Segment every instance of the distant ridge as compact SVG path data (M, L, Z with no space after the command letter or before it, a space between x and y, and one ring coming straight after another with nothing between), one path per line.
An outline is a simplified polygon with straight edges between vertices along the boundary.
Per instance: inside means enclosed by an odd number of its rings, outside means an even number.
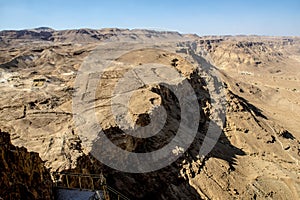
M97 42L109 39L115 41L122 39L123 40L140 41L158 39L178 39L183 38L183 35L177 32L164 30L164 31L151 30L141 29L124 29L114 28L92 29L87 28L75 29L59 30L55 30L49 27L38 27L38 28L19 30L6 30L0 31L0 40L7 42L13 40L19 39L26 40L36 40L54 42L63 42L86 43Z

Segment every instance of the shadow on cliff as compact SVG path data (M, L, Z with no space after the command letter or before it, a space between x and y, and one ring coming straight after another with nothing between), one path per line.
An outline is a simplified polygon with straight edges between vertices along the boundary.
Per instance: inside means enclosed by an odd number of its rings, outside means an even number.
M194 141L186 152L177 160L170 165L162 169L153 172L137 174L122 172L111 168L103 164L90 154L80 157L77 161L77 167L74 169L65 171L72 173L84 173L98 174L103 173L107 180L108 185L116 189L131 199L201 199L201 198L195 189L189 185L188 179L194 177L199 174L205 165L206 160L213 158L217 158L225 160L228 162L231 171L235 171L236 159L236 155L246 155L243 151L233 146L227 138L224 133L222 133L216 144L210 153L205 158L201 160L201 164L198 165L197 172L190 168L189 177L182 174L183 164L182 164L184 160L187 165L199 160L199 151L205 135L205 126L199 126L199 131ZM81 183L83 188L91 188L90 182ZM71 183L72 186L79 188L79 183L74 179L75 182Z
M204 88L205 82L200 76L198 72L195 72L189 81L198 96L198 102L200 106L200 112L201 120L199 121L198 132L192 143L185 153L174 162L165 168L155 171L147 173L127 173L115 170L103 164L91 155L87 155L80 157L77 161L77 165L76 169L68 170L66 172L99 174L103 172L107 179L107 184L123 193L125 195L132 199L202 199L194 188L190 186L188 179L194 177L199 174L205 165L205 161L211 158L218 158L228 162L231 171L235 170L236 160L236 156L245 154L242 150L233 146L223 132L221 134L209 154L204 157L199 156L199 152L205 137L210 137L207 133L209 122L208 116L204 111L206 103L211 101L208 91ZM160 85L151 90L160 95L162 99L162 105L164 106L168 116L163 129L156 135L146 139L136 138L130 135L126 135L122 130L117 127L113 127L103 131L106 137L110 139L116 146L128 151L128 145L126 145L126 141L130 142L134 148L129 151L141 153L142 152L150 152L161 148L173 139L178 129L178 124L174 123L174 119L180 124L180 116L181 111L175 94L166 87ZM197 171L190 169L189 174L184 174L183 167L183 163L190 164L200 160ZM213 67L206 60L199 56L193 55L195 60L205 69L209 69ZM97 152L97 148L104 144L99 141L95 141L91 151ZM79 183L71 183L76 187Z

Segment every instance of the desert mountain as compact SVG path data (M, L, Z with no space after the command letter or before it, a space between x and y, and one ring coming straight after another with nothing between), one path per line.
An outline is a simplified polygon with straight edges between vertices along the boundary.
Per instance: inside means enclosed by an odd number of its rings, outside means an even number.
M57 171L98 174L103 172L109 184L133 199L300 199L300 164L300 133L299 129L300 109L300 37L224 36L207 36L203 37L164 31L116 29L117 28L96 30L88 29L58 31L45 27L35 29L0 31L0 86L1 90L0 117L0 128L5 131L11 133L12 144L38 153L50 171ZM79 127L74 121L74 95L83 87L82 102L88 103L79 110L87 115L91 109L95 110L97 122L102 128L102 133L121 149L131 152L145 153L160 149L174 139L182 121L195 122L182 116L181 100L165 85L158 83L146 83L147 77L159 78L164 77L173 84L168 85L177 89L185 83L182 79L172 77L172 69L188 82L196 94L199 120L186 128L196 128L196 135L190 146L171 164L161 169L146 173L129 173L114 169L97 160L91 152L99 147L91 145L91 138L81 136L80 127L88 127L90 120L82 121ZM207 155L199 157L198 153L206 137L211 138L207 131L215 113L212 95L217 92L219 87L209 87L210 80L204 70L216 70L219 74L226 104L226 114L221 134L215 146ZM151 127L162 131L148 138L133 137L124 133L146 126L156 119L156 108L164 107L167 123ZM76 78L84 65L88 65L92 56L98 56L111 62L101 76L91 73L81 80L81 84L76 85ZM133 44L144 44L136 49L111 60L113 53L129 47ZM128 77L128 81L121 84L125 90L119 93L114 93L119 78ZM130 93L127 113L123 113L124 107L117 101L125 98ZM116 111L112 112L110 107L115 101ZM111 152L112 158L119 157L117 153ZM96 91L94 96L90 94L90 90ZM119 113L120 119L113 116ZM106 146L100 139L99 144ZM189 96L186 90L183 96ZM168 70L159 67L166 66ZM74 181L73 186L79 185ZM127 159L123 157L125 164Z
M176 39L183 37L180 33L176 32L164 31L159 32L151 30L137 29L131 30L127 29L109 28L97 30L91 29L66 30L56 31L50 28L44 27L34 29L26 30L21 30L17 31L13 30L1 31L0 36L4 41L8 43L13 42L20 40L33 40L49 42L61 42L66 43L70 42L81 43L92 43L98 42L102 40L109 39L114 40L127 39L133 40L142 41L146 39L156 38L169 39Z

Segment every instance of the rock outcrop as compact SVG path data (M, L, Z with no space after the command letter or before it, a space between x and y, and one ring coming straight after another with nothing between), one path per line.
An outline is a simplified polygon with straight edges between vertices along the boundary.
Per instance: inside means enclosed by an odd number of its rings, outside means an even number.
M39 156L39 154L34 152L28 152L25 147L16 147L11 144L10 137L8 133L0 131L0 198L7 200L24 199L32 200L37 199L42 199L49 200L53 199L52 192L52 182L49 171L44 165L44 163Z

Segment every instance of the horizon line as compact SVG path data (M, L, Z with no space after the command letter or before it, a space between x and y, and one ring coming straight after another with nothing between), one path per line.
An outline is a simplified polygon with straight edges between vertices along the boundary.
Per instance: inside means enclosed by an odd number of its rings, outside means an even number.
M178 30L174 30L161 28L153 28L149 27L139 28L126 28L110 27L92 28L88 27L70 28L64 28L62 29L58 28L58 29L47 26L40 26L38 27L30 28L10 29L0 29L0 32L7 31L18 31L31 30L46 29L50 29L54 31L59 31L78 30L82 30L86 29L91 30L99 30L110 29L127 30L131 31L136 30L144 30L160 32L171 32L178 33L184 35L196 35L199 37L211 36L228 37L238 37L236 36L245 37L250 37L248 36L257 37L300 37L300 35L277 35L257 34L253 33L247 34L248 33L230 34L201 34L201 35L197 33L185 32L185 33Z

